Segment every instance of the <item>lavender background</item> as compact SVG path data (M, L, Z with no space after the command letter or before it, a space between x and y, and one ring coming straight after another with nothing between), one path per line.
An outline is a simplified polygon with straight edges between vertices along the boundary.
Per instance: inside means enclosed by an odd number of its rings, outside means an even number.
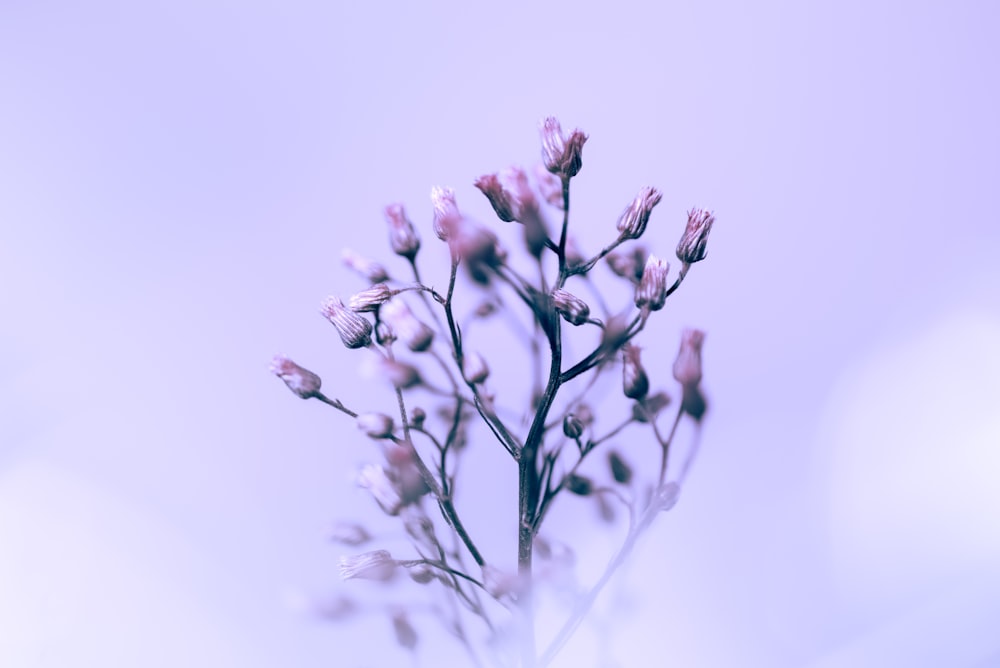
M669 256L690 205L713 207L718 219L708 254L646 340L649 369L665 379L681 325L706 328L706 385L713 403L700 460L676 510L662 519L621 581L632 612L622 613L610 649L624 666L1000 666L1000 487L1000 264L998 18L993 2L787 2L615 3L599 8L570 3L435 3L4 2L0 8L0 666L405 666L381 619L329 626L303 613L296 601L339 592L335 548L324 541L331 520L372 510L350 482L351 469L369 456L351 426L320 406L299 402L266 371L272 353L283 352L321 373L331 392L375 405L385 397L355 380L358 363L315 312L320 298L359 287L338 261L342 245L381 254L385 239L382 205L404 201L430 247L428 191L436 184L456 186L460 204L486 221L488 211L470 182L481 173L538 159L537 121L550 113L590 134L575 192L578 230L588 250L607 239L616 214L643 184L666 192L647 233L650 244ZM594 665L597 632L585 630L567 650L563 665ZM490 501L505 523L516 502Z

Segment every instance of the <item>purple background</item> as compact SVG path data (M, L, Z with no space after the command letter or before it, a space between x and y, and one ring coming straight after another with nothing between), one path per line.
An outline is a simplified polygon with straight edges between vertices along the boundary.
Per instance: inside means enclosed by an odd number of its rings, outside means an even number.
M630 611L618 612L609 650L626 666L985 666L1000 663L1000 486L1000 131L998 17L992 2L785 2L613 3L597 10L574 3L404 3L36 2L0 3L0 623L0 666L372 666L405 664L382 619L330 626L302 613L302 603L343 590L325 534L331 520L373 512L351 482L351 470L372 456L351 425L322 407L297 401L266 370L272 353L283 352L320 373L331 392L377 408L385 393L355 381L358 362L315 313L321 297L360 287L338 260L343 245L385 256L384 204L403 201L431 250L429 187L454 185L461 206L486 221L490 211L470 182L482 173L538 160L537 121L550 113L590 134L574 196L577 232L591 251L611 236L615 217L643 184L665 192L647 233L649 245L669 257L691 205L714 208L718 221L704 262L644 338L651 373L666 381L680 326L706 328L706 382L712 405L700 459L675 511L663 517L619 582ZM594 665L597 630L585 628L565 653L563 665ZM509 523L516 501L491 497L485 506Z

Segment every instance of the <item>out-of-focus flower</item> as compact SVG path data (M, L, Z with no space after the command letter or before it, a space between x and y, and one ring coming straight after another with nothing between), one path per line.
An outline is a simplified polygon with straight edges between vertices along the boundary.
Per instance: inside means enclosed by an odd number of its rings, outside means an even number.
M321 380L318 375L298 365L287 357L277 354L273 359L270 368L271 372L281 378L292 392L304 399L314 397L320 392Z
M448 241L451 237L462 218L457 206L454 190L436 186L431 190L431 196L433 208L433 228L437 237L443 241Z
M356 555L340 557L339 568L341 576L345 580L355 578L377 580L388 580L392 575L396 566L396 562L387 550L376 550Z
M384 360L379 364L378 369L391 384L398 389L406 389L414 387L422 383L423 379L418 369L414 366L410 364L396 360Z
M392 438L394 425L392 418L385 414L372 412L359 415L356 419L356 424L359 429L371 438L379 439Z
M356 523L348 522L338 522L331 528L330 537L333 541L344 545L355 546L361 545L371 540L371 536L367 530L362 526Z
M611 450L608 455L608 463L615 481L622 484L627 484L631 481L633 473L632 468L617 451Z
M389 277L387 270L380 264L362 255L353 249L345 248L342 252L342 260L346 266L373 284L388 281Z
M426 584L431 582L435 577L434 569L431 566L421 563L408 568L408 572L411 579L419 584Z
M395 203L387 206L384 211L389 228L390 246L396 254L406 258L412 262L418 253L420 246L420 239L413 224L406 216L404 208L401 204Z
M535 167L535 178L540 193L542 197L548 204L561 210L564 208L564 204L562 184L559 178L548 171L544 164L538 163Z
M669 264L654 255L650 255L646 262L642 277L635 293L635 303L638 308L647 308L651 311L657 311L663 308L666 299L667 287L667 277L669 269Z
M563 419L563 432L565 436L574 440L581 437L585 429L583 422L575 415L570 413Z
M384 283L379 283L350 297L348 304L349 308L356 312L373 312L378 310L380 306L390 299L393 294L392 290Z
M637 239L645 232L652 209L661 201L662 195L658 190L649 186L642 188L631 204L624 209L617 222L617 227L621 239Z
M704 332L696 329L686 328L682 333L680 348L673 366L673 377L684 386L697 386L702 378L701 348L704 340Z
M581 496L588 496L593 490L593 482L588 478L571 472L565 479L566 488L572 493Z
M583 324L589 319L590 313L589 307L583 300L560 287L552 291L552 302L555 309L566 321L575 326Z
M399 645L411 651L416 647L418 641L418 637L416 632L403 611L395 611L392 616L392 623L395 636Z
M371 345L372 325L367 319L347 308L339 297L330 296L322 303L320 311L335 327L344 345L351 350Z
M632 399L641 400L647 395L649 388L649 381L640 359L640 348L631 344L626 344L623 348L623 390L625 395Z
M707 240L715 219L713 214L703 209L693 208L688 214L688 220L683 234L676 250L677 257L683 262L690 264L703 260L706 256Z
M578 129L573 130L568 138L564 137L559 121L553 117L546 117L541 124L542 148L543 161L548 171L566 178L570 178L576 175L582 166L582 148L588 137Z
M385 303L381 309L381 317L392 329L396 337L400 340L411 350L415 352L422 352L429 348L433 340L434 333L432 329L416 317L406 303L400 299L394 299Z
M475 351L464 352L464 374L467 381L476 384L480 384L486 381L490 373L489 367L482 355Z
M390 480L383 467L374 464L370 464L363 467L357 475L357 484L361 487L368 490L376 502L384 512L391 516L397 515L403 506L402 498L394 483Z

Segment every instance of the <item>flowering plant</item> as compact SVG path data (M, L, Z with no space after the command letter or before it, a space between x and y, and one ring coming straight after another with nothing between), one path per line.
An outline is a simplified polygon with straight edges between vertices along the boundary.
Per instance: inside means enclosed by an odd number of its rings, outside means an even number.
M382 462L365 466L356 479L385 514L400 519L413 553L400 558L383 549L342 557L339 568L344 579L390 580L403 571L415 582L443 587L451 606L436 613L476 665L482 665L484 639L494 660L530 667L549 664L585 617L603 587L659 512L672 508L695 451L692 447L678 474L670 476L669 455L678 426L686 415L698 428L707 407L700 387L703 332L685 329L672 373L681 393L668 430L661 430L660 415L673 401L666 391L652 391L636 338L684 280L693 264L702 260L715 216L704 210L692 209L675 252L681 266L671 282L669 264L633 242L642 236L662 193L644 187L618 217L617 234L595 255L582 254L570 235L570 183L582 168L582 149L588 137L577 129L565 136L556 118L546 118L541 125L543 169L537 169L534 187L523 168L482 176L474 182L501 221L520 224L529 261L538 271L531 280L513 263L495 233L462 215L452 189L433 188L433 232L446 245L451 262L446 289L440 292L423 281L418 265L421 237L399 203L385 208L391 250L405 260L412 280L396 281L384 266L351 250L342 259L370 285L346 300L329 296L320 308L347 348L369 350L396 397L397 415L361 411L321 392L320 376L279 355L271 368L299 398L320 400L353 419L363 435L381 445ZM535 626L536 610L544 582L535 559L560 563L560 550L540 532L556 500L567 495L596 500L606 518L613 518L613 503L626 507L629 517L628 532L598 581L585 591L572 587L574 604L562 625L539 654ZM485 554L462 518L459 505L481 502L472 489L460 488L459 467L476 424L486 426L481 435L505 451L516 470L516 539L509 537L517 568L503 569L501 556ZM489 361L466 336L472 322L503 316L524 336L531 388L523 405L514 406L491 387ZM659 451L659 473L639 481L626 455L607 444L630 425L648 428ZM621 390L629 405L625 418L608 427L586 399L606 371L621 364ZM593 274L601 262L630 287L633 297L623 310L610 310ZM394 607L390 616L398 643L414 650L418 636L403 607ZM457 288L462 267L476 287L477 302L461 325ZM373 537L359 524L345 523L337 526L333 537L346 546L362 546ZM593 333L586 354L570 357L566 325ZM554 210L562 215L557 235L550 235L548 216ZM604 452L604 464L591 474L594 452ZM601 310L599 318L580 294L581 288ZM415 402L434 401L436 410L429 412Z

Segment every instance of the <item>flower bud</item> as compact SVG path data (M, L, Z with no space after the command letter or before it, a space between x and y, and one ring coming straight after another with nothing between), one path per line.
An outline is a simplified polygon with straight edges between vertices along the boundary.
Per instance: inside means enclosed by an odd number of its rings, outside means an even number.
M569 178L575 176L582 166L582 148L588 137L577 129L572 132L568 138L564 138L559 121L553 117L548 117L541 122L542 149L543 161L549 171L564 178Z
M633 475L632 469L629 465L617 451L610 451L608 457L608 461L614 480L621 484L629 484Z
M485 359L477 352L473 351L464 353L464 361L463 370L466 381L476 384L481 384L488 378L490 371Z
M420 246L420 239L413 224L406 216L404 209L401 204L395 203L386 207L384 212L389 228L390 247L396 254L406 258L412 262L418 253Z
M562 184L559 178L549 172L543 164L540 163L535 165L535 179L540 193L542 197L548 204L561 210L564 208Z
M426 411L422 408L418 406L413 408L410 414L411 425L416 428L422 428L427 416Z
M434 186L431 192L432 205L434 210L433 217L433 228L437 237L443 241L448 241L462 217L458 209L453 189Z
M389 277L387 270L380 264L360 254L352 249L346 248L342 250L342 260L346 266L367 280L372 283L377 283L387 281Z
M398 339L402 341L411 351L418 352L428 350L433 340L434 332L414 315L406 303L400 299L393 299L382 306L380 314L382 318L392 329Z
M566 437L576 440L581 437L584 431L584 423L573 414L569 413L563 420L563 432Z
M556 288L552 293L553 305L555 309L566 321L575 326L578 326L588 321L590 313L589 306L581 299L561 288Z
M331 296L323 301L320 311L335 327L344 345L351 350L371 345L372 324L360 315L348 309L339 297Z
M617 228L620 234L620 239L638 239L645 231L652 210L660 201L663 195L657 190L649 186L642 188L631 204L622 212L617 222Z
M642 400L648 392L649 388L648 378L640 360L640 348L627 343L623 348L623 390L625 395L631 399Z
M368 542L372 538L365 528L358 524L347 522L338 522L332 529L330 535L331 540L338 543L351 546L358 546Z
M635 303L638 308L647 308L651 311L658 311L664 306L667 293L667 276L669 269L669 264L653 255L649 255L640 282L635 293Z
M354 578L378 580L388 580L392 575L396 566L396 562L387 550L376 550L357 555L340 557L339 568L341 576L345 580Z
M576 474L569 474L565 479L565 483L568 490L572 493L581 496L588 496L593 490L593 485L590 479Z
M658 392L645 398L640 402L636 402L633 406L633 418L636 422L643 423L648 423L653 421L658 413L671 402L670 396L663 392Z
M696 329L685 329L682 333L680 349L673 365L673 377L685 387L698 385L702 379L701 350L704 339L704 332Z
M392 438L394 425L392 418L387 415L380 413L365 413L360 415L356 419L356 424L359 429L371 438L379 439Z
M393 294L392 290L384 283L378 283L354 295L349 300L348 305L350 309L356 312L373 312L378 310L380 306L390 299Z
M684 385L682 395L682 410L697 421L701 420L707 409L707 403L701 389L696 385Z
M395 360L384 360L379 364L379 369L384 376L396 389L408 389L420 385L423 381L422 377L419 371L415 366Z
M677 257L683 262L690 264L700 261L706 257L706 251L707 239L714 223L714 215L703 209L693 208L688 214L688 219L684 232L676 250Z
M409 574L411 579L418 584L425 584L429 583L434 579L435 575L434 569L430 566L426 564L421 563L409 568Z
M281 355L276 355L273 359L269 370L283 380L290 390L298 396L305 399L318 395L321 385L321 380L319 376L298 365L289 359Z
M498 217L505 222L511 222L517 219L516 207L513 194L502 186L496 173L482 176L473 183L487 198Z
M398 490L395 485L388 477L385 470L380 466L372 464L363 467L359 472L357 478L357 484L362 488L367 489L381 509L390 516L398 515L403 506L402 499Z
M392 623L395 636L399 645L408 650L412 650L416 647L418 640L417 633L403 612L397 611L392 616Z

